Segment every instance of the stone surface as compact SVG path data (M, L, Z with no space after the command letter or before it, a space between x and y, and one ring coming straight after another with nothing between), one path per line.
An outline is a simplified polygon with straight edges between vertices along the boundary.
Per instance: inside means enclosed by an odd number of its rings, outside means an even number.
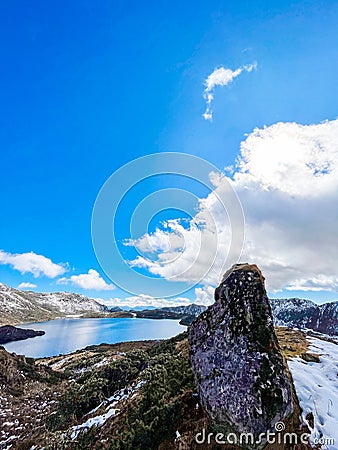
M215 291L215 302L193 322L188 332L191 349L190 358L201 401L209 416L216 431L224 433L252 433L257 439L260 434L274 428L274 424L290 416L293 410L291 385L274 330L270 305L266 294L263 275L256 265L238 264L227 271L220 285Z

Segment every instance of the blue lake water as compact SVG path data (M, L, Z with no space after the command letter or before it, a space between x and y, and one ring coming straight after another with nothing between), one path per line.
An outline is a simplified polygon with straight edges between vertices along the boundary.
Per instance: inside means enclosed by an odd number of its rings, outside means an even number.
M107 343L111 344L120 342L155 339L166 339L174 336L186 330L186 327L179 324L177 320L165 320L126 318L100 318L98 319L61 319L38 323L32 323L21 325L20 328L27 328L45 331L46 335L19 341L11 342L4 345L7 351L25 355L29 357L42 357L53 356L72 352L90 345L97 345L103 343Z

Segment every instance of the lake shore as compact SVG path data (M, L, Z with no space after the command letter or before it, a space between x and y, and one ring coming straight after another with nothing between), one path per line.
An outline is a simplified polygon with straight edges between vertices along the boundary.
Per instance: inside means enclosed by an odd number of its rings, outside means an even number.
M35 358L46 357L50 357L62 354L67 354L82 349L91 345L110 344L115 344L121 342L168 339L181 332L186 331L186 327L180 325L178 320L164 319L160 321L159 320L111 317L95 318L84 318L65 318L40 322L25 324L25 326L38 331L45 331L45 335L24 341L20 341L10 342L4 346L7 351Z

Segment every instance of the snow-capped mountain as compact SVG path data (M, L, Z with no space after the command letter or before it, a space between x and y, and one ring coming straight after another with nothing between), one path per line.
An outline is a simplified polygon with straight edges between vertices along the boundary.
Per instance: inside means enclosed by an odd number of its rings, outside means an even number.
M49 293L38 293L30 291L23 291L9 287L4 284L0 283L0 324L16 324L20 323L54 319L58 317L63 317L71 315L79 315L101 313L108 311L107 307L90 298L83 295L65 292Z
M271 299L270 301L273 313L275 325L280 326L287 326L292 328L309 329L325 334L332 335L338 335L338 301L324 304L322 305L318 305L311 301L297 298L292 298L288 299Z

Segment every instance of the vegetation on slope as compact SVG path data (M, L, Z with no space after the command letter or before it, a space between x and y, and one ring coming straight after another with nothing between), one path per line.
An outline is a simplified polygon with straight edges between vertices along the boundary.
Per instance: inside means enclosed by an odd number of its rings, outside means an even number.
M148 341L110 345L92 346L72 354L34 361L12 356L1 367L15 367L21 375L18 383L13 386L16 396L4 389L1 395L6 399L6 410L13 409L11 418L18 417L19 424L7 430L7 435L17 435L17 439L10 442L13 450L29 448L62 449L158 450L191 449L216 449L215 444L196 445L195 436L204 428L207 432L213 431L204 412L200 405L189 362L189 347L185 332L177 337L164 341ZM281 328L277 333L282 349L289 357L306 352L306 341L304 333ZM286 425L286 430L301 433L298 419L300 411L295 397L295 413ZM84 426L98 417L102 418L101 422ZM267 450L278 450L285 447L270 445ZM112 401L118 391L121 399L116 404ZM116 408L116 413L108 417L106 413ZM25 427L30 420L33 426Z

